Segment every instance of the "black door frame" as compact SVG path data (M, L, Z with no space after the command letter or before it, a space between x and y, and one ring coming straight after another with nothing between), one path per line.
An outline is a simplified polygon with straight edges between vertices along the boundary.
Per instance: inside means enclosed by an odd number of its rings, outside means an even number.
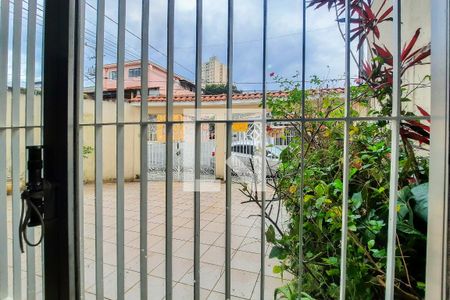
M77 270L75 227L75 175L76 165L75 155L76 135L74 131L75 109L75 57L76 42L75 38L76 26L76 0L45 0L45 16L43 78L43 105L44 169L44 176L52 185L54 191L53 196L46 199L45 212L44 274L45 278L45 298L50 300L57 299L79 299L76 269Z

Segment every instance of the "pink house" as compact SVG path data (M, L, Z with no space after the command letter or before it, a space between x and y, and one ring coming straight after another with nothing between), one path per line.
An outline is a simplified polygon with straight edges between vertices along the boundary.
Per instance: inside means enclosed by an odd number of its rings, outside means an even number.
M125 62L124 78L125 96L126 100L135 98L140 95L141 87L141 63L138 59L134 61ZM149 63L148 74L148 80L149 96L166 96L166 69L154 63ZM109 64L104 66L103 71L104 99L116 99L117 72L117 64ZM174 75L174 95L178 96L183 95L194 95L195 91L195 85L191 82L178 75Z

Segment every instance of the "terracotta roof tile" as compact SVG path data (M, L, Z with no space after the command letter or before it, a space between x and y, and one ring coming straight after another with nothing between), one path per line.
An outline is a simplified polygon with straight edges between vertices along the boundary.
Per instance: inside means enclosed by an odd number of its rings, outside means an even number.
M257 100L262 99L262 92L245 92L238 94L233 94L232 100ZM216 95L202 95L202 102L217 102L226 101L228 95L224 94L220 94ZM195 102L195 95L176 95L172 98L174 102ZM312 94L315 95L321 92L330 92L343 93L345 89L341 88L331 88L333 89L310 90L308 91ZM163 96L149 96L148 99L149 102L166 102L166 95ZM288 94L288 92L280 91L275 92L269 92L266 94L270 97L286 97ZM140 95L130 100L130 102L140 102L141 100Z

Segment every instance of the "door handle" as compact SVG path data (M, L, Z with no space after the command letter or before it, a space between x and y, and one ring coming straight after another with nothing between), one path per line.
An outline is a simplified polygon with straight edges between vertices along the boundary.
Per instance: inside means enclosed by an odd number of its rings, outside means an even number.
M23 242L32 247L38 246L42 242L44 235L44 200L51 189L49 184L42 178L43 160L42 158L43 146L27 146L28 156L27 166L28 176L28 181L26 185L26 189L21 193L22 205L19 227L20 243L21 252L24 253L24 247ZM37 242L30 242L27 236L27 227L35 227L37 226L41 226L41 234Z

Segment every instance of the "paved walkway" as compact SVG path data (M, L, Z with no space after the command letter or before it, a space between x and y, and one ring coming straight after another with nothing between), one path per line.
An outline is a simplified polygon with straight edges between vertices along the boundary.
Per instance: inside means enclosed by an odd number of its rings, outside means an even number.
M238 185L233 183L232 196L232 261L231 268L232 294L235 299L259 299L260 265L260 218L253 216L259 214L259 209L254 203L240 204L246 199L238 189ZM225 256L225 187L222 183L219 193L201 193L201 299L224 299L225 276L224 272ZM173 299L193 299L193 192L183 192L182 183L174 182L173 235ZM165 283L165 182L149 182L148 237L148 287L150 299L164 299ZM125 188L125 286L127 299L139 299L140 292L139 231L139 183L126 183ZM116 299L116 251L115 184L104 184L103 220L104 224L104 282L105 298ZM85 281L86 299L95 299L95 224L94 185L85 185ZM272 273L274 260L266 258L265 299L273 299L273 292L275 288L282 285L281 279Z

